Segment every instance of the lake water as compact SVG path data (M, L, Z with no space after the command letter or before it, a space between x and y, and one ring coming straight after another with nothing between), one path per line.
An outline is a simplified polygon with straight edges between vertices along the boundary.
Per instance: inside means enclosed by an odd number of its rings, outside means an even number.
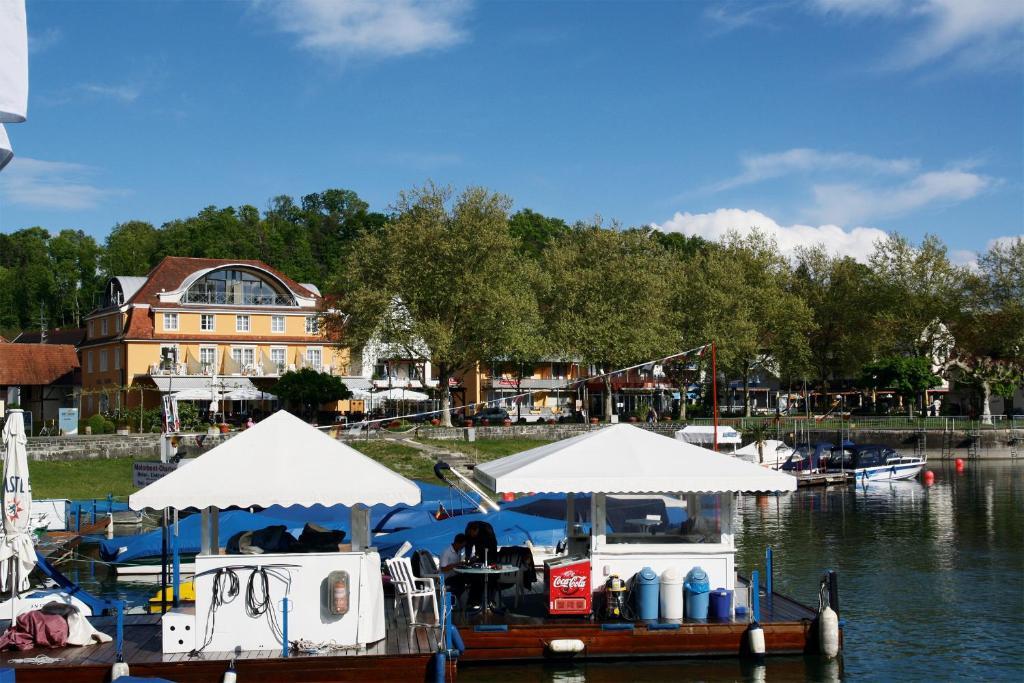
M914 481L800 491L783 497L743 497L740 507L737 566L744 573L764 566L764 548L774 547L775 590L816 606L818 582L824 569L833 568L839 573L841 619L845 619L845 650L840 662L825 663L814 657L769 658L764 669L752 668L734 659L644 662L550 667L542 665L460 669L460 681L576 681L895 680L950 680L955 679L1024 680L1024 638L1024 461L969 463L965 472L957 474L951 463L933 462L930 466L937 478L929 489ZM107 577L104 567L78 562L77 572L83 584L107 595L116 594L138 603L141 596L154 594L157 587L118 583Z

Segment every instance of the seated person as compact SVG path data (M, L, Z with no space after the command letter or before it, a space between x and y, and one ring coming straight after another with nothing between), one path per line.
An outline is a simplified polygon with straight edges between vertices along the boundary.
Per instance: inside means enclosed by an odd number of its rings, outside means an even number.
M441 553L439 564L439 571L444 577L446 587L456 598L462 594L468 584L466 577L458 575L454 570L456 566L462 564L462 552L466 544L466 536L461 533L455 535L451 544Z
M489 523L482 521L472 521L467 524L465 532L466 539L465 554L467 562L492 564L497 562L497 541L493 528ZM469 604L478 605L481 601L485 582L483 576L476 576L469 583L470 589ZM496 581L487 582L490 587L489 601L494 602Z

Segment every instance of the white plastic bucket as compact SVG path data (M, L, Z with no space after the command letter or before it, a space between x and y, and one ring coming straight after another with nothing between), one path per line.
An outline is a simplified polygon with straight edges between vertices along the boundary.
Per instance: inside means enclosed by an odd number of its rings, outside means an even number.
M670 567L661 574L660 581L660 615L662 619L682 619L684 610L683 591L683 576L677 568Z

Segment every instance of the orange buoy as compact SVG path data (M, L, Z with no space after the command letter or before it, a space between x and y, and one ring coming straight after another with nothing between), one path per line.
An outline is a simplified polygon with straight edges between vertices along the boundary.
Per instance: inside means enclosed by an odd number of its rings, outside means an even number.
M925 486L930 486L934 484L935 477L934 472L930 470L926 470L923 475L923 482Z
M955 461L955 467L957 472L963 472L965 467L964 459L958 458Z
M502 494L502 500L505 502L510 502L515 500L515 494L513 493L507 492Z

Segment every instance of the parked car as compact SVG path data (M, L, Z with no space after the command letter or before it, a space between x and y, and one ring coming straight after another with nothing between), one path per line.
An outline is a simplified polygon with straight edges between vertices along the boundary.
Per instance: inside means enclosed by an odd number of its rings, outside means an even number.
M511 419L508 412L504 409L499 407L487 407L474 414L471 418L477 426L481 425L485 418L491 425L500 425L505 420ZM457 424L464 425L468 418L460 417Z

